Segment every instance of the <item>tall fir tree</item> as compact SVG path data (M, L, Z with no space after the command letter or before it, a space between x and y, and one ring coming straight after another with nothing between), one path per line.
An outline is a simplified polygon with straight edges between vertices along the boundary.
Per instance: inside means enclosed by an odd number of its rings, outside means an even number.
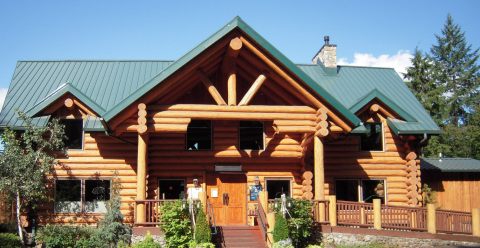
M441 86L445 89L443 96L446 102L445 115L447 117L442 124L463 125L467 122L467 118L470 112L474 110L475 104L478 104L480 67L477 63L479 56L478 49L473 50L470 44L467 43L465 35L458 24L454 23L452 16L449 14L440 35L436 35L437 44L433 45L430 52L434 63L433 77L436 85Z
M445 104L442 95L444 88L440 85L437 84L432 75L433 67L433 63L432 59L425 55L416 47L412 61L412 67L407 68L407 72L404 76L407 85L412 91L425 108L434 119L438 123L442 122L444 115L443 111Z

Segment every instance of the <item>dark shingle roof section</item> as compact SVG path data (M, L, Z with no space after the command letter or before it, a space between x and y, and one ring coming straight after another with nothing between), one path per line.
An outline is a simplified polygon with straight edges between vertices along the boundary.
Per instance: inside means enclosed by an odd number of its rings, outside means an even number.
M421 170L437 171L444 172L480 172L480 160L468 158L422 158L420 163L421 167Z
M403 112L407 121L390 120L389 124L397 134L421 134L423 133L436 134L440 133L440 129L431 118L430 116L398 75L394 69L390 68L361 67L351 66L337 66L337 75L330 75L326 73L323 66L319 65L298 65L304 71L341 103L352 111L358 110L358 103L365 99L365 96L378 95L381 100L401 116ZM389 101L394 104L388 104Z

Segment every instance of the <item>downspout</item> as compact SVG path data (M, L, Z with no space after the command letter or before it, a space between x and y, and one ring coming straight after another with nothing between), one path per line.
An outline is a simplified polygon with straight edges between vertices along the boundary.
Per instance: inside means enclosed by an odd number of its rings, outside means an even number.
M106 121L101 117L100 116L100 120L105 130L105 134L110 137L111 137L120 141L131 145L136 146L137 144L131 142L125 139L114 135L113 131L111 129Z

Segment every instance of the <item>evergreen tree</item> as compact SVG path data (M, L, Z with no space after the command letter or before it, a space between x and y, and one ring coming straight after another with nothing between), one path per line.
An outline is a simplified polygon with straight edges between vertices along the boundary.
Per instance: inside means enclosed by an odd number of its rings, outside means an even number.
M407 85L411 90L436 122L441 123L443 119L444 100L442 96L444 89L442 86L437 84L432 75L433 65L433 61L426 55L423 54L417 47L415 50L414 56L411 61L412 63L412 67L407 68L407 72L404 76Z
M21 132L5 129L2 136L2 140L4 147L4 151L0 157L0 191L15 202L18 233L22 242L24 242L23 234L23 230L20 219L22 211L26 211L28 216L37 216L35 214L38 204L47 199L47 175L53 171L53 167L57 164L53 155L54 151L64 151L64 146L63 142L64 132L63 126L55 118L44 127L36 126L26 114L19 112L18 114L23 123L25 130Z
M441 32L441 35L436 35L437 44L432 46L431 51L431 55L434 62L434 73L432 74L435 80L435 84L445 89L442 95L446 101L446 118L443 123L450 123L454 125L463 125L467 120L468 113L473 110L473 106L478 105L479 86L480 87L479 73L480 67L477 63L479 56L478 49L472 50L471 45L467 43L465 36L459 25L454 23L452 16L448 15L447 20Z

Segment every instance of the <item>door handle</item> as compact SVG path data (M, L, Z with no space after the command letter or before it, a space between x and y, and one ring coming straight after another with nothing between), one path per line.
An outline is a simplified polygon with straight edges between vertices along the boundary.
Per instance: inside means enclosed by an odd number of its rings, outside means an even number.
M228 207L229 203L229 196L227 192L226 194L226 204Z
M223 205L227 205L227 197L228 197L227 193L223 193L222 196L222 201Z

